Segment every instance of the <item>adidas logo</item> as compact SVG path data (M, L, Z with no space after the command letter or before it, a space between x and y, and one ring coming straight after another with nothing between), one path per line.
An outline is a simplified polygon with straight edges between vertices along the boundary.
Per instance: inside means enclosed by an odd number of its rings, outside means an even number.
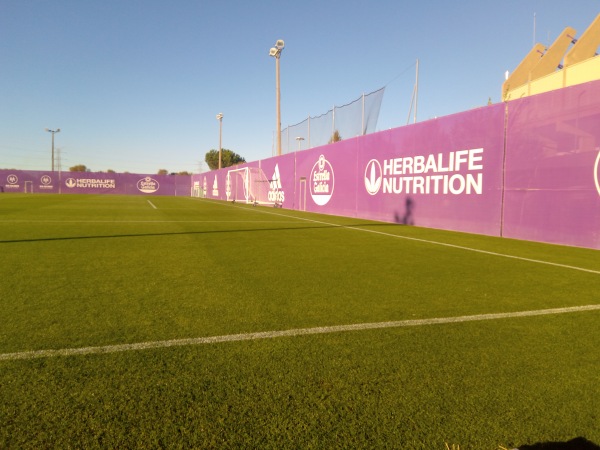
M283 204L285 197L284 191L282 189L281 178L279 168L277 163L275 166L274 172L269 183L269 187L268 200L277 204Z

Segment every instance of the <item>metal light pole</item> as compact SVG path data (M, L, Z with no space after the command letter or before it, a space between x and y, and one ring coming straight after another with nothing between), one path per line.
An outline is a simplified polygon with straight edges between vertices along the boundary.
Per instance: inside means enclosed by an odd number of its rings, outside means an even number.
M277 130L277 155L280 156L282 152L281 151L281 122L280 99L280 67L279 62L282 51L284 47L284 40L277 40L275 46L276 47L271 48L269 54L276 59L276 100Z
M54 171L54 134L60 132L60 128L58 128L55 130L51 130L47 128L46 127L45 131L52 133L52 148L51 159L52 157L51 164L51 169L53 173Z
M217 120L219 120L219 160L218 169L222 169L222 123L223 115L224 114L220 113L216 115Z
M299 136L295 138L297 140L298 144L298 150L301 150L301 143L304 139L305 138Z

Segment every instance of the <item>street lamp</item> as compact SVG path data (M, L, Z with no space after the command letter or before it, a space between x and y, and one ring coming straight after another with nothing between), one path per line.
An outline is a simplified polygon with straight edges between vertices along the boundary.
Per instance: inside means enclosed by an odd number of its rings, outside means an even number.
M280 69L279 62L282 51L284 47L284 41L280 39L276 41L275 47L271 48L269 54L272 58L273 56L276 60L276 103L277 125L277 155L280 156L281 154L281 123L280 100Z
M218 169L221 169L222 165L222 123L223 115L224 114L220 113L216 115L216 119L219 120L219 160Z
M298 150L302 149L301 148L301 141L305 140L303 139L305 138L299 136L295 138L297 140L298 144Z
M58 128L55 130L51 130L47 128L46 127L45 131L52 133L52 149L51 158L52 163L51 164L52 172L54 172L54 134L60 132L60 128Z

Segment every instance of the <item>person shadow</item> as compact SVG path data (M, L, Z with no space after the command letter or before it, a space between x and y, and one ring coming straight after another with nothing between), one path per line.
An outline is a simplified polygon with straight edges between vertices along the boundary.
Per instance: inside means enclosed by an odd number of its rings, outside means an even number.
M405 206L405 212L401 217L400 214L397 210L394 215L395 221L397 223L405 225L414 225L413 211L414 207L414 200L410 197L406 197Z
M600 446L582 437L578 437L571 440L563 442L542 442L529 445L525 445L518 447L518 450L600 450Z

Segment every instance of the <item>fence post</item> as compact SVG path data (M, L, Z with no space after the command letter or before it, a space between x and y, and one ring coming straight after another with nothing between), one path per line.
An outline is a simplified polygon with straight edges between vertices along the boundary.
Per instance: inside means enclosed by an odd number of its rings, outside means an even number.
M362 110L361 129L361 135L365 135L366 134L365 127L365 95L363 91L362 98Z
M332 130L331 139L333 139L333 136L335 132L335 106L334 104L332 111Z

